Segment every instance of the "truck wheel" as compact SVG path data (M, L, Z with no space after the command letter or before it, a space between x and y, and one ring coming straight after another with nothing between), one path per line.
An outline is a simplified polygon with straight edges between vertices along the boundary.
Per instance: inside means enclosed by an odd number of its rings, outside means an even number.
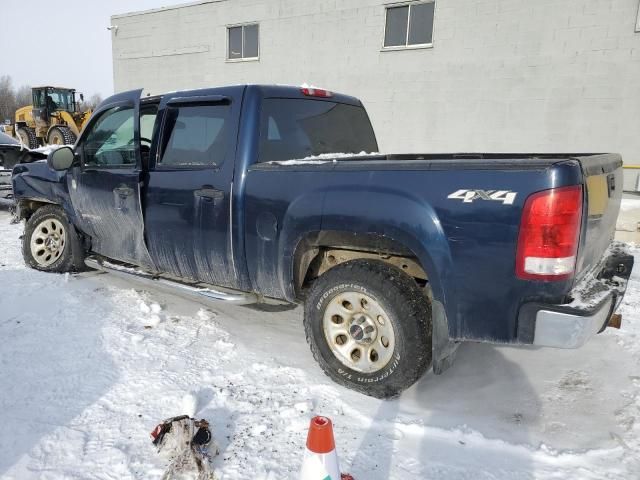
M48 144L53 145L72 145L76 142L76 138L72 131L68 127L61 126L57 127L52 127L48 134Z
M61 273L83 269L84 264L84 252L79 238L74 228L68 220L66 215L62 209L55 205L47 205L37 210L27 221L22 239L22 250L25 263L32 268L43 271Z
M430 302L413 279L399 269L378 261L354 260L332 268L315 281L305 301L305 316L304 321L306 337L314 357L328 376L338 383L373 397L386 398L396 396L416 382L430 366L432 330Z
M30 149L34 149L38 147L38 142L36 134L34 129L27 127L19 127L16 132L20 139L23 144Z

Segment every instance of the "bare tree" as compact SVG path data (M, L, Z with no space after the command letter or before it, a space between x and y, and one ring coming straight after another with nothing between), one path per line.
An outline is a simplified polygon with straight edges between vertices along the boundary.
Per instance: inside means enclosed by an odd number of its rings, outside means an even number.
M102 98L100 94L95 93L87 100L86 98L82 103L81 101L80 107L81 111L85 111L90 110L92 111L96 109L99 104L102 103Z
M12 121L15 113L16 105L15 94L12 83L11 76L5 75L0 77L0 123L4 123L6 119Z
M31 86L27 85L23 85L16 90L15 97L16 107L19 108L26 106L31 105L33 100L32 97L32 90Z

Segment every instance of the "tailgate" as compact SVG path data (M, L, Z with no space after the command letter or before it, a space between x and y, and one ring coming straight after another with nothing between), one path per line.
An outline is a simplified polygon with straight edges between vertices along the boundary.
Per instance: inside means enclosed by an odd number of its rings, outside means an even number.
M622 160L619 154L602 154L577 157L581 164L584 179L586 204L583 219L581 240L576 268L576 280L580 279L592 268L600 262L605 251L613 239L623 191L623 177Z

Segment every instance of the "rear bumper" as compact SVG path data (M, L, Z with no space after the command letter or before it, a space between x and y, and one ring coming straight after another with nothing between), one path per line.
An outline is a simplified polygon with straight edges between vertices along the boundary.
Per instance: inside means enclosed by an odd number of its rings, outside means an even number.
M597 274L587 275L568 295L570 303L556 305L540 303L527 303L521 307L518 319L518 342L541 346L572 349L582 346L591 338L605 329L611 316L622 301L633 265L634 258L623 243L613 243L604 256Z
M596 334L604 329L613 311L614 302L611 295L604 303L592 312L581 316L575 313L541 309L536 314L533 344L539 346L571 349L580 347Z

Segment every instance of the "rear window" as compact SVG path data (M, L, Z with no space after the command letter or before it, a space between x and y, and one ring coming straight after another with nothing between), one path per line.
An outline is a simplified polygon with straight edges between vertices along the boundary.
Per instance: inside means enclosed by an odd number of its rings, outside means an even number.
M294 99L265 99L262 105L259 162L282 161L300 159L323 154L344 153L376 152L378 147L372 127L364 108L356 106L327 101Z

